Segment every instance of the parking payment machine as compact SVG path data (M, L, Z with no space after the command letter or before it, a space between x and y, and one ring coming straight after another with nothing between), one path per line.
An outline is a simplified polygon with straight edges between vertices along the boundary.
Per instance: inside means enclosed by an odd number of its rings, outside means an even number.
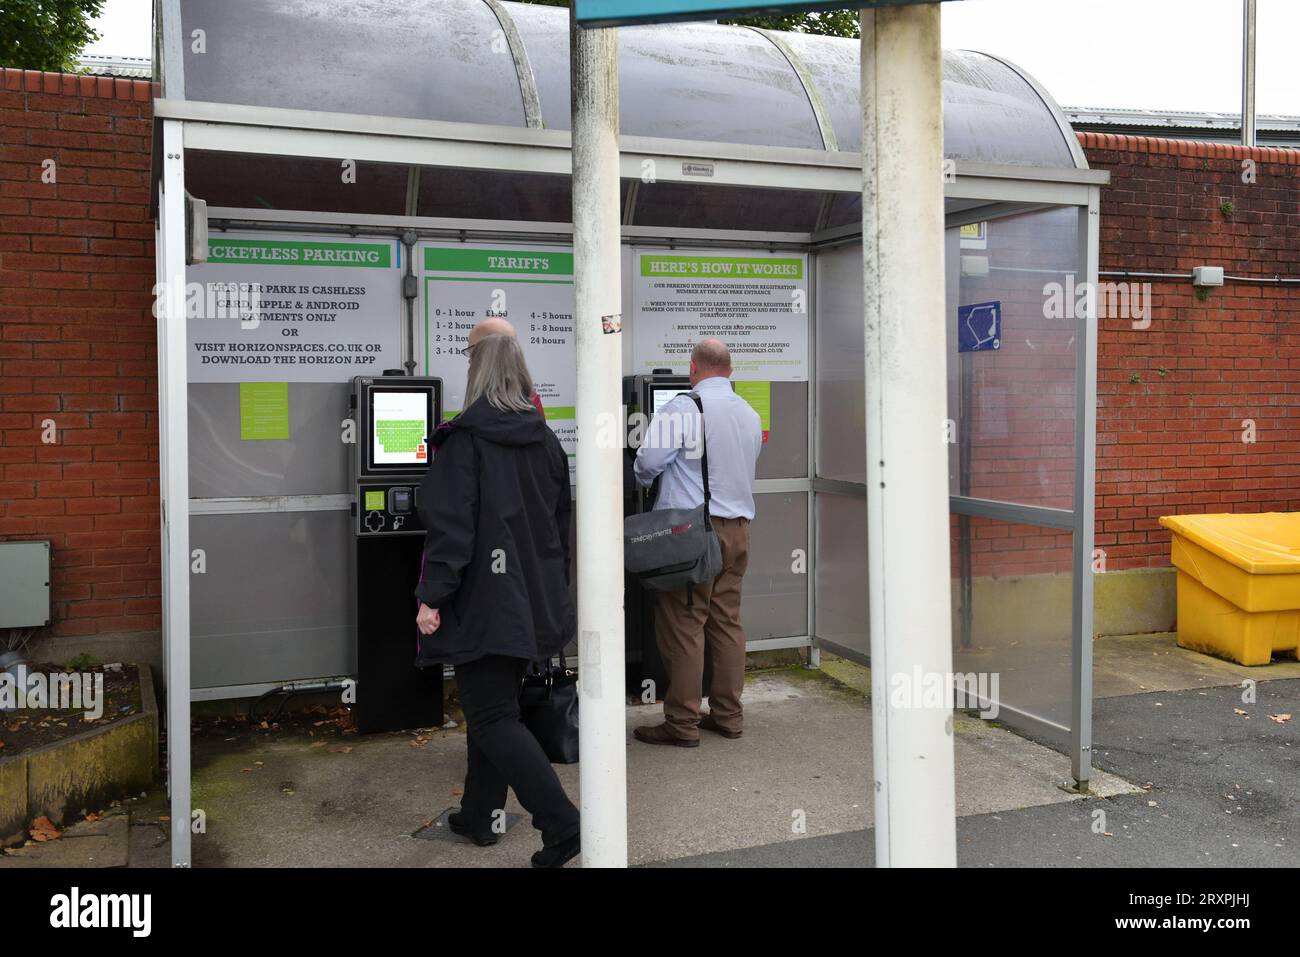
M632 461L647 422L675 396L691 390L689 378L664 369L653 373L625 377L623 381L623 403L628 413L629 440L624 475L624 515L636 514L652 509L658 488L657 482L648 489L638 486L632 471ZM630 693L640 695L646 679L654 682L656 697L662 697L667 687L667 674L658 652L654 634L654 617L655 597L629 576L625 583L625 652L627 685Z
M354 547L351 556L354 596L357 678L356 725L362 733L442 725L443 720L442 667L416 669L417 642L415 589L421 572L424 529L418 509L419 487L431 459L429 438L442 416L442 380L435 378L386 376L354 378L348 415L357 427L352 447Z

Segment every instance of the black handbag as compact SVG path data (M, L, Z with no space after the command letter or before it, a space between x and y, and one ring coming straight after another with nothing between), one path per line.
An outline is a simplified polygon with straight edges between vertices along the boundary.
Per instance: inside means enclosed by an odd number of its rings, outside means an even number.
M576 669L565 668L562 652L557 665L545 660L538 671L530 671L525 675L520 690L519 703L521 720L537 740L551 763L571 764L579 761L579 707Z

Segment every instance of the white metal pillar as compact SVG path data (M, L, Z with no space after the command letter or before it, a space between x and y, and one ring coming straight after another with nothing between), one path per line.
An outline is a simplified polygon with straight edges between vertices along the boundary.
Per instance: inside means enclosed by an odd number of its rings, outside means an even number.
M578 26L571 13L572 177L575 312L574 317L577 360L577 544L580 711L580 778L583 867L627 867L626 723L625 719L622 518L622 445L608 439L620 433L622 334L621 316L617 37L613 28L586 29Z
M160 286L157 292L158 311L160 491L162 514L163 631L167 693L166 725L168 758L167 779L170 802L171 861L174 867L187 867L191 864L190 647L189 527L186 287L186 243L183 123L163 120L163 150L157 255Z
M917 681L942 680L947 690L952 667L951 640L946 363L940 11L938 2L862 11L863 224L867 437L868 570L877 866L956 866L955 781L950 694L939 708L917 699Z
M1256 145L1256 36L1257 6L1256 0L1243 0L1243 38L1241 143L1250 148Z

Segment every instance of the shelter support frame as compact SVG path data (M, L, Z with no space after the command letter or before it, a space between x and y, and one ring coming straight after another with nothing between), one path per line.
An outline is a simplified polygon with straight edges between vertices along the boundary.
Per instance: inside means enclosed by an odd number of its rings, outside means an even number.
M563 131L495 127L159 99L154 113L162 126L164 161L155 172L159 197L158 279L184 274L184 154L187 149L427 165L431 156L441 165L570 175L569 134ZM163 308L159 320L160 420L163 500L164 650L166 661L169 729L189 727L189 657L188 482L184 321ZM645 159L654 160L662 181L854 193L862 188L861 154L630 137L622 137L618 175L638 179ZM1045 169L956 161L954 178L944 184L948 226L989 220L1035 207L1072 206L1081 211L1082 269L1096 282L1099 187L1108 180L1106 172L1083 169ZM1090 773L1091 663L1091 572L1095 399L1096 309L1081 318L1075 508L1073 695L1070 753L1075 779L1084 785ZM366 232L411 228L430 235L468 231L568 241L574 232L569 224L212 208L210 215L309 228L335 224ZM755 243L821 250L860 240L862 227L852 225L808 234L623 227L624 240L673 236L679 242ZM168 735L168 776L171 804L173 865L190 865L190 767L188 734ZM768 491L786 488L808 492L809 536L817 536L814 502L817 495L865 496L863 485L816 478L816 390L809 390L809 479L781 480ZM809 587L809 636L752 643L751 649L809 645L860 658L818 636L817 610ZM1028 506L952 501L952 510L995 510L1010 517ZM684 165L713 163L714 176L705 183L678 172ZM226 502L223 509L266 508L264 502ZM809 575L814 573L815 543L809 542ZM196 502L195 514L220 507ZM816 321L810 328L810 345L815 347ZM336 509L334 501L314 504Z

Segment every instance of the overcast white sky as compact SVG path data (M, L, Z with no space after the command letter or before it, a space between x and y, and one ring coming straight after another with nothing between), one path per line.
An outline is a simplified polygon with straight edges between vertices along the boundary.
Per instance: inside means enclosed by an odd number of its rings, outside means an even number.
M944 47L982 50L1008 58L1035 76L1062 105L1240 112L1242 0L960 0L943 4ZM1300 3L1295 0L1259 0L1257 109L1262 113L1300 115L1300 56L1295 47L1300 34ZM104 55L151 56L151 0L109 0L97 27L104 37L85 52Z

